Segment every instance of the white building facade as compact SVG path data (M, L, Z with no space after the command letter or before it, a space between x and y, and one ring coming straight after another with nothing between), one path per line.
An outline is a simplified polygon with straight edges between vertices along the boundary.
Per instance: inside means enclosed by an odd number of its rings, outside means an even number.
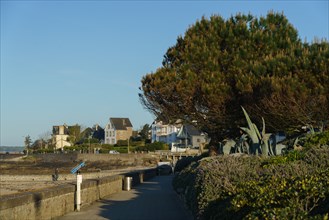
M62 125L58 126L53 126L53 143L55 144L55 148L58 149L62 149L62 151L65 146L71 146L71 144L72 143L68 142L69 133L68 135L68 126L66 125Z
M112 144L112 145L116 144L116 134L114 125L109 121L104 130L105 137L104 142L106 144Z
M163 142L169 144L177 142L177 135L180 129L181 125L176 125L166 124L161 121L154 121L154 122L151 127L152 129L152 143L155 142Z
M196 148L200 148L200 146L209 142L208 138L206 133L202 132L192 125L184 124L179 123L179 121L174 124L175 125L170 124L166 124L161 121L155 121L152 125L152 142L163 142L169 144L174 144L185 148L189 147Z
M115 143L116 145L118 140L129 140L132 135L132 131L133 127L129 119L130 118L110 118L109 121L105 127L104 132L104 143L114 145Z

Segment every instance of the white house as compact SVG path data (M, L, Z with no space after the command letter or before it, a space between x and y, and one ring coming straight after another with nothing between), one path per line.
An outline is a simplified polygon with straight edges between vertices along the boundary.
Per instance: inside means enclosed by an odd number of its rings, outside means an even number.
M154 121L152 124L151 128L152 138L151 137L152 142L163 142L168 144L175 143L177 140L177 133L178 133L181 126L180 124L173 125L171 124L167 124L162 121Z
M209 141L206 133L202 132L192 125L188 124L183 124L178 121L174 124L166 124L162 121L155 121L152 125L152 142L163 142L168 144L171 146L178 146L184 149L190 147L194 148L198 148Z
M116 144L118 140L128 140L132 135L132 131L133 127L129 119L130 118L110 118L109 121L105 127L104 132L104 143L107 144L112 144L112 145Z
M53 142L57 150L58 149L62 149L66 146L71 146L71 143L68 142L69 133L68 126L64 124L65 125L53 126Z

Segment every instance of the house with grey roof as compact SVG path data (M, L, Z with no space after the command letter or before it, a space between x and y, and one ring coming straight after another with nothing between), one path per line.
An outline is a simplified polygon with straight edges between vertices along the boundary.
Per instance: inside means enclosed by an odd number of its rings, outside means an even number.
M181 145L186 147L199 148L200 148L201 144L204 144L208 142L206 133L202 132L192 125L188 124L184 124L177 134L177 139L180 140Z
M208 143L207 134L199 130L195 127L193 125L181 123L181 119L172 124L166 123L162 121L154 121L152 125L152 142L163 142L168 144L171 146L176 145L182 148L192 147L193 148L199 148L201 144Z
M104 143L107 144L113 144L111 145L117 144L118 139L119 140L127 140L131 137L133 132L133 128L132 124L129 119L130 118L110 118L109 121L105 127L104 132Z
M151 137L152 143L155 142L161 142L169 144L174 143L177 141L177 134L181 126L181 124L177 123L173 124L170 124L160 120L156 120L152 123L151 128Z

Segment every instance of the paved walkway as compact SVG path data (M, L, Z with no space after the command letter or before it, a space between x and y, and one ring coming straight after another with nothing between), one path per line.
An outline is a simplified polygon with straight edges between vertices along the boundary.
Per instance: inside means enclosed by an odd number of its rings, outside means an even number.
M192 220L193 218L191 214L184 206L172 188L172 184L171 184L173 176L158 176L137 186L130 191L124 191L112 195L107 198L97 202L90 206L81 209L80 212L71 212L64 216L56 219L59 220L81 220L79 219L102 220L106 219L115 220Z

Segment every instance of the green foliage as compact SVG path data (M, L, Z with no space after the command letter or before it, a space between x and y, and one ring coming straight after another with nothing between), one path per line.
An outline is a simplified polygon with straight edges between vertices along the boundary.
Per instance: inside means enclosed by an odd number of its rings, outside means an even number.
M120 153L128 153L128 147L126 146L123 146L119 147L114 147L114 150L118 151ZM133 151L134 149L134 148L130 146L129 149L129 151Z
M101 144L103 145L97 144L91 144L89 147L89 144L80 144L82 145L77 145L69 147L64 147L64 150L70 152L89 152L90 149L93 153L95 148L96 149L97 149L99 153L103 153L108 154L110 150L115 150L119 152L120 153L128 153L128 146L115 146L107 144ZM129 146L129 150L130 152L135 151L135 147L133 146Z
M298 151L291 152L285 155L267 158L246 155L238 157L230 156L220 156L202 159L193 163L188 167L179 173L174 179L173 185L176 190L182 193L188 206L192 211L196 218L203 219L307 219L311 218L316 219L323 219L327 213L329 209L329 148L325 147L321 148L313 147L302 152Z
M192 162L189 166L180 172L178 177L177 175L174 177L173 186L176 191L182 193L184 199L190 210L195 211L193 210L197 210L198 204L197 196L196 191L193 185L196 181L195 179L196 177L196 169L199 165L198 162Z
M29 148L32 142L32 141L29 135L28 134L25 138L24 143L26 148Z
M129 144L130 148L132 146L144 146L145 144L145 142L143 141L138 141L137 139L137 141L132 138L129 140ZM128 140L119 140L116 142L118 143L113 146L120 146L118 147L122 146L120 147L126 146L127 148L128 144Z
M187 204L194 214L196 216L202 216L207 215L209 205L216 203L216 210L210 210L216 212L223 209L222 205L218 205L216 201L219 200L224 201L230 197L236 191L236 187L233 183L240 181L244 182L249 180L257 174L257 167L260 161L254 160L250 157L242 157L242 158L227 156L220 156L218 157L204 158L196 163L192 163L193 169L189 166L187 170L193 170L193 172L186 173L187 171L183 169L183 175L181 178L181 172L174 180L174 188L182 188L186 190L186 194L184 195L186 198ZM191 175L188 179L193 179L196 181L186 183L180 179L186 179L185 175Z
M76 125L70 126L68 126L68 134L70 135L68 139L71 142L69 143L75 144L82 140L83 140L84 136L84 135L83 131L81 134L80 130L81 126L77 124Z
M128 146L128 140L118 140L115 146Z
M113 150L113 147L115 146L108 144L102 144L101 147L103 149L109 150Z
M195 156L193 157L191 156L185 157L177 161L176 165L175 163L175 169L174 167L175 172L179 172L181 171L190 165L191 163L196 162L205 157L208 156L208 153L203 153L203 154L199 156Z
M135 151L147 151L164 150L169 150L169 148L168 144L161 142L156 142L152 143L149 143L144 146L139 146L135 148Z
M231 209L235 212L239 212L242 210L249 210L249 213L245 217L249 219L271 219L275 218L280 219L304 219L308 217L312 210L322 202L329 196L329 169L314 173L297 176L280 177L276 176L260 176L260 179L256 181L252 180L238 185L237 192L231 202Z
M329 130L326 131L313 134L307 136L307 137L303 144L304 147L311 147L315 145L318 146L324 146L329 147Z
M90 144L88 143L92 144L99 143L99 140L96 138L87 138L89 139L84 139L83 142L85 144Z
M38 149L33 151L33 153L41 154L48 153L53 153L54 151L55 150L48 148L49 149L42 148L44 149Z
M188 28L183 36L178 37L176 44L168 49L164 57L163 66L153 73L145 75L142 80L140 99L145 108L158 117L173 121L181 119L191 123L198 121L197 126L207 132L213 141L219 140L230 135L236 136L239 131L238 126L244 119L240 109L241 104L251 113L257 117L255 123L261 123L261 115L266 120L268 131L293 130L307 124L315 124L328 121L329 109L329 80L328 76L329 64L329 42L302 43L298 36L298 32L283 14L270 12L264 17L257 18L251 15L245 15L239 14L226 20L219 16L215 15L208 18L204 17Z
M71 152L77 151L75 152L83 151L87 151L89 149L89 145L87 144L80 144L82 145L67 146L64 147L64 151Z
M305 151L301 151L293 150L292 151L288 151L286 154L273 157L266 159L262 162L263 167L265 167L271 165L286 164L284 163L292 162L296 161L301 160L305 157Z
M149 138L150 125L149 124L145 124L140 131L139 134L143 140L145 140Z

